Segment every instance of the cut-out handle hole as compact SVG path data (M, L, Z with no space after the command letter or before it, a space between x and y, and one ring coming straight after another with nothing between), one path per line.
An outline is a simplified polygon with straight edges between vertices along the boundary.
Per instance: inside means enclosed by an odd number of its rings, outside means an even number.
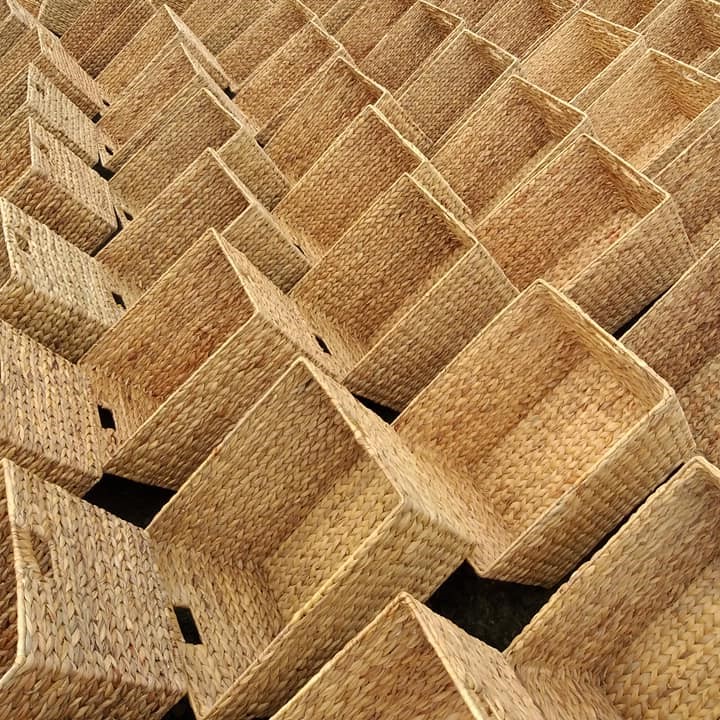
M189 607L183 606L175 606L173 608L181 634L186 644L197 645L203 644L199 631L192 612Z
M127 309L124 299L122 295L113 291L111 293L115 304L124 309Z
M109 156L113 156L114 154L114 152L112 148L107 145L105 145L105 150Z
M15 230L14 234L16 240L17 246L21 251L25 253L30 253L29 235L23 230Z
M105 107L110 107L110 103L108 100L104 99L102 99L102 102Z
M97 124L101 119L101 115L100 113L96 113L91 119L91 121L95 124Z
M296 243L293 243L294 247L303 255L305 255L305 252L301 246Z
M112 410L101 405L97 405L98 413L101 425L102 428L116 430L116 424L114 416Z
M332 354L327 344L324 339L320 336L316 334L314 337L318 345L324 353L328 354Z
M43 537L31 529L28 534L33 558L38 570L43 576L48 577L52 575L53 571L51 548L49 542Z

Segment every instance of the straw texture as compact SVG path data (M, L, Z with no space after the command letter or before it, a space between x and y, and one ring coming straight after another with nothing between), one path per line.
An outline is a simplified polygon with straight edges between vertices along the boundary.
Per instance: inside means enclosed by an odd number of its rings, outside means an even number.
M83 502L5 459L0 464L0 543L2 558L0 612L3 618L3 632L0 636L0 719L21 720L41 717L56 720L72 715L90 720L104 720L110 714L119 720L158 719L183 696L185 684L172 651L172 634L165 597L146 533ZM133 632L132 643L128 643L128 632Z
M676 395L664 381L593 323L580 309L543 282L535 283L482 331L405 410L393 425L412 451L440 467L460 505L478 512L474 530L478 539L470 560L482 576L508 581L551 586L567 574L613 528L687 457L695 447Z
M347 391L302 361L292 366L239 423L148 528L173 602L191 607L204 644L179 649L187 664L191 703L199 718L265 717L274 711L403 587L424 598L449 574L470 546L463 532L433 501L433 493L444 493L442 479L414 461L392 429L354 400ZM218 519L216 534L206 521L209 517ZM273 516L272 528L262 520Z
M674 0L587 0L584 4L584 8L617 24L641 31L651 23L659 14L671 4Z

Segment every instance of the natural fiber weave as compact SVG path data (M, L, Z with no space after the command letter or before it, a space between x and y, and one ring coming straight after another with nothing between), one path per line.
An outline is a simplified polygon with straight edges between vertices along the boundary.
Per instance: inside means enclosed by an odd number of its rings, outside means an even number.
M649 51L621 76L587 111L598 138L605 143L615 152L652 178L673 160L706 130L720 118L720 81L713 78L656 51Z
M585 11L580 11L572 16L544 41L522 63L523 76L555 95L583 109L590 105L624 72L642 56L646 48L643 36Z
M665 9L671 4L674 0L586 0L583 5L585 9L619 25L641 32Z
M266 716L273 712L403 587L424 599L454 569L469 547L463 527L447 515L435 495L444 496L444 481L416 462L389 426L353 399L348 392L304 362L294 364L238 424L151 524L149 530L172 602L189 607L196 621L203 644L180 647L187 669L191 702L198 718L224 719Z
M123 205L136 217L189 166L207 148L218 148L243 126L240 118L234 113L230 102L221 102L207 90L200 90L171 118L166 122L151 142L133 155L109 181L109 186Z
M2 57L0 68L0 86L4 86L30 64L34 65L73 103L89 117L93 117L104 110L110 103L103 88L91 78L50 32L38 25L35 29L24 34Z
M234 101L246 116L260 129L285 105L304 83L308 81L321 66L342 50L338 42L323 29L319 23L309 22L252 72L239 86Z
M183 20L198 36L210 52L217 55L231 42L270 9L273 4L271 0L236 0L224 3L219 8L217 0L195 0L183 14Z
M236 37L217 55L219 61L236 83L241 83L259 66L286 42L308 22L314 18L314 14L298 0L276 0L272 6Z
M89 165L93 167L99 160L101 143L110 143L85 114L56 88L34 65L30 64L20 73L0 90L0 138L8 137L29 118L33 118L44 128Z
M584 556L688 456L695 446L677 398L670 386L598 327L579 308L543 282L535 283L494 319L403 412L393 425L414 453L437 466L460 507L469 508L477 544L469 559L480 575L505 581L552 586L574 568Z
M714 462L720 462L720 395L716 378L720 359L720 333L717 320L720 315L720 294L718 290L718 270L720 266L720 245L716 244L704 255L656 305L627 332L622 341L672 384L677 393L701 451Z
M28 118L0 147L0 191L2 195L39 221L46 224L66 240L89 252L95 248L115 230L117 221L107 183L81 160L33 120Z
M357 117L290 191L275 209L275 215L290 227L302 251L313 261L322 256L369 206L376 197L390 186L403 172L410 171L422 162L423 156L403 139L395 129L374 107L369 106Z
M448 40L456 35L464 26L462 19L423 0L417 0L395 23L386 34L362 60L359 67L378 83L392 92L398 91L436 50L447 45Z
M0 465L0 545L2 561L0 572L0 616L3 622L0 637L0 718L4 720L59 719L68 717L101 720L111 717L121 720L158 720L183 696L185 684L172 649L171 620L146 533L74 497L5 459Z
M5 0L0 7L0 58L13 47L13 45L23 38L31 35L33 30L38 24L36 19L30 11L23 5L15 0Z
M488 41L464 29L440 52L435 54L430 62L419 75L405 85L398 97L400 104L429 138L437 142L447 132L451 135L453 126L459 126L475 104L479 104L511 74L519 69L514 57Z
M43 25L59 36L66 30L79 15L82 11L88 0L42 0L40 4L40 9L38 14L38 18Z
M130 278L142 288L147 289L166 272L211 226L222 230L249 206L253 198L213 150L207 149L181 174L145 208L144 212L125 227L96 255L100 261L120 274Z
M0 318L65 358L75 361L90 348L106 329L113 325L141 294L137 288L5 200L0 197L0 217L2 221L2 284L0 288Z
M403 720L443 717L483 720L494 715L510 720L542 720L542 715L502 654L468 635L447 620L429 610L407 594L402 594L393 601L328 663L274 716L274 720L303 720L333 716L364 720L380 716Z
M568 720L581 717L626 718L715 718L720 707L720 673L716 661L720 626L716 609L720 577L717 542L720 495L720 471L696 458L665 486L656 492L616 535L559 590L509 648L505 656L516 666L518 675L547 720Z
M504 0L442 0L437 4L441 7L465 19L470 29L476 29L485 16L495 7L502 3Z
M716 161L720 150L720 121L691 145L661 172L657 175L657 182L670 193L678 209L689 237L699 254L705 253L718 239L718 227L720 227L720 164Z
M720 3L713 0L676 0L654 20L644 32L648 45L688 64L692 65L713 76L720 74Z
M0 388L2 412L0 416L0 451L3 457L11 460L76 494L83 494L99 479L102 471L100 465L101 429L97 406L93 403L91 390L83 373L74 365L0 320L0 362L3 373L3 382Z
M506 0L496 5L484 16L475 29L478 34L505 49L520 59L525 57L554 29L568 18L572 11L577 8L578 0Z
M297 356L304 356L338 376L334 360L322 352L295 305L239 252L211 230L178 260L100 340L80 361L80 366L117 379L155 399L155 406L147 404L148 413L137 412L135 425L116 423L118 440L105 464L107 472L147 483L178 488L247 411Z
M579 134L590 129L587 119L583 113L516 76L512 76L474 110L467 119L432 157L431 162L469 208L475 220L479 222L530 176Z
M694 261L695 256L675 207L669 195L590 137L584 134L476 227L477 236L515 285L522 290L539 277L561 288L599 324L612 333L634 317L672 285Z
M108 28L115 23L117 19L135 0L92 0L86 3L82 11L73 21L63 34L61 40L63 46L71 55L79 60Z
M328 31L335 35L356 11L363 0L336 0L321 16L321 21Z

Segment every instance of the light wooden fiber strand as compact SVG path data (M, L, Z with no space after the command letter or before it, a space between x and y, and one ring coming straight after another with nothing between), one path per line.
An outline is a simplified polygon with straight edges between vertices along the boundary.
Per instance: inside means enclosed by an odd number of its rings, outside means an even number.
M695 446L675 393L662 379L598 327L575 305L544 282L536 282L492 321L403 412L393 425L412 450L440 468L465 504L484 514L489 529L483 532L480 519L476 523L478 542L470 560L481 575L501 580L551 586L577 565L583 557L686 458Z

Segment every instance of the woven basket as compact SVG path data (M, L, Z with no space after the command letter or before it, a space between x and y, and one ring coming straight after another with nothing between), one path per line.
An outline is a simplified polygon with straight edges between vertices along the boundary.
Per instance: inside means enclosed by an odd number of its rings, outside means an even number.
M322 14L321 19L324 26L328 31L335 35L350 18L356 12L363 0L336 0L328 10Z
M231 41L218 55L219 61L236 83L242 83L260 65L286 42L308 22L314 18L314 14L298 0L277 0L271 7Z
M449 39L455 37L464 24L461 18L440 9L424 0L419 0L408 9L395 23L386 34L362 60L359 67L378 83L394 93L400 89L438 48L445 47Z
M489 13L497 6L503 2L503 0L443 0L437 4L443 8L465 19L469 28L474 30Z
M712 78L657 51L649 51L619 78L587 111L598 138L604 142L615 152L652 178L672 161L720 117L720 81Z
M376 346L394 326L450 268L475 246L474 238L424 189L409 175L403 174L347 231L293 291L292 295L331 354L339 358L350 369Z
M414 4L414 0L365 0L361 2L353 2L351 9L352 11L342 24L334 33L337 38L356 62L360 63L391 29L395 22Z
M322 66L343 49L317 22L309 22L272 55L254 70L242 83L239 87L234 101L257 128L262 128Z
M275 209L275 215L292 229L296 243L313 262L323 255L370 205L376 197L389 187L403 172L410 171L423 161L423 157L413 146L409 145L373 106L365 108L285 197Z
M216 0L195 0L183 14L183 20L199 37L210 52L217 55L252 24L273 7L271 0L234 0L219 8Z
M0 466L0 543L3 567L0 571L0 616L3 622L0 637L0 716L5 720L76 717L92 720L135 720L139 717L158 720L183 696L185 686L172 645L171 621L146 533L74 497L5 459Z
M715 662L720 631L716 609L720 576L718 545L720 498L720 471L696 458L664 487L657 491L618 533L558 591L505 653L546 718L711 718L717 716L720 673Z
M470 209L476 221L480 221L550 158L581 133L589 129L587 118L583 113L516 76L512 76L471 113L467 119L432 157L431 162Z
M61 36L65 30L69 28L73 22L81 13L88 0L42 0L40 4L40 9L38 14L38 18L43 25L48 28L56 35Z
M191 702L198 718L233 718L266 716L273 712L402 588L426 598L456 566L470 547L461 524L445 508L443 479L415 461L389 426L354 400L348 392L302 361L293 366L241 420L148 528L172 603L190 608L203 644L181 646L189 682ZM205 519L215 517L217 533Z
M640 59L646 49L645 41L639 34L585 11L580 11L571 17L535 49L522 64L523 76L557 96L583 109L592 104L623 72Z
M482 576L506 581L552 586L576 566L585 555L686 458L695 446L677 398L669 385L593 323L579 308L545 283L537 281L499 315L458 355L395 421L394 426L413 452L440 468L461 505L481 511L473 531L479 541L469 559Z
M587 0L582 4L585 9L619 25L641 32L662 12L671 4L674 0Z
M501 653L465 633L447 620L435 614L408 595L403 593L393 601L328 663L274 716L275 720L304 720L308 718L335 717L353 718L390 717L400 720L441 717L483 720L495 714L507 720L544 720L542 715Z
M720 462L720 399L716 377L720 359L720 336L717 329L717 319L720 314L720 295L718 291L718 270L720 266L720 245L716 244L701 258L661 300L627 332L622 341L656 370L675 388L697 442L700 450L715 463Z
M97 408L85 376L77 367L4 322L0 321L0 361L3 373L3 382L1 386L2 410L0 417L0 454L11 460L76 494L82 495L100 478L102 470L99 462L101 445L101 426Z
M105 462L107 472L143 482L177 489L245 413L298 355L303 355L338 376L337 363L322 351L293 302L276 287L240 253L211 230L176 262L81 360L79 365L96 375L112 377L141 392L139 411L126 413L127 422L116 421L115 438ZM155 405L147 403L143 393L156 400ZM116 407L107 406L117 417Z
M100 85L93 80L50 32L38 25L34 30L26 32L2 57L0 68L0 86L6 85L19 73L26 69L29 64L35 65L67 98L89 117L94 117L109 106L109 101Z
M654 20L644 32L648 44L654 48L696 67L713 76L720 74L720 3L713 0L676 0Z
M445 133L452 134L452 129L461 125L474 105L479 104L511 74L519 69L515 58L490 42L467 30L458 33L443 51L435 54L430 62L417 77L407 83L398 96L398 100L404 109L433 142L438 141Z
M81 160L33 120L28 118L0 147L0 192L6 198L62 236L66 240L89 252L112 234L116 228L117 221L107 183Z
M720 150L720 121L696 141L673 162L657 175L657 182L670 193L678 209L689 237L698 252L702 253L709 249L718 239L718 227L720 227L720 165L716 162Z
M494 6L492 10L485 15L475 28L476 32L521 59L527 56L542 39L561 23L565 21L577 6L579 0L506 0Z
M121 275L131 278L143 289L147 289L192 246L208 228L215 227L222 230L249 206L254 199L213 150L208 149L147 206L144 212L125 227L97 254L98 260Z
M522 290L539 277L561 288L604 328L612 333L634 317L673 284L693 262L695 256L675 207L669 195L590 137L583 135L475 228L477 236L515 285Z
M10 137L29 117L35 119L38 123L90 166L95 165L99 159L101 142L106 139L86 115L63 95L35 66L31 64L0 90L0 138Z
M222 231L223 238L232 246L243 253L257 268L283 292L289 292L308 270L310 266L308 260L291 241L291 236L282 225L277 222L262 204L255 202Z
M172 117L167 121L150 143L133 155L109 181L109 186L125 208L134 216L138 215L190 165L207 148L218 148L243 126L230 101L222 102L207 90L200 90Z
M0 7L0 58L13 47L16 42L32 33L33 29L37 27L37 22L34 16L21 4L13 0L5 0Z
M141 294L137 288L99 263L5 200L0 198L0 217L2 221L2 284L0 288L0 316L4 320L47 347L74 362L109 328Z

